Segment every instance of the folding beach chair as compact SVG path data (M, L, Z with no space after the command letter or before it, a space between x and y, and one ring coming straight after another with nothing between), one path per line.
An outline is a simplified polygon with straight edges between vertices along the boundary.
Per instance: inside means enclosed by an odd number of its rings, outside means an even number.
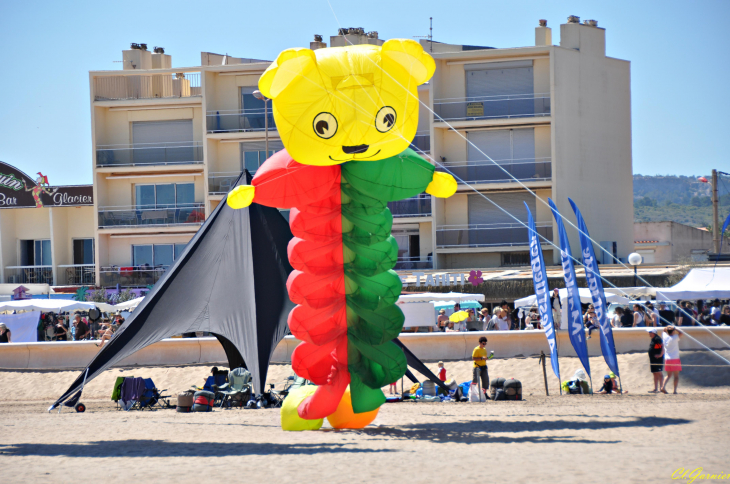
M237 368L230 371L228 375L228 382L217 388L219 393L223 395L219 406L223 407L226 402L230 403L234 400L241 400L242 404L241 406L246 403L242 400L249 400L245 396L247 393L250 397L251 391L251 374L246 368ZM239 398L237 397L241 394Z
M141 410L145 408L153 409L160 408L172 408L169 402L170 395L161 395L165 390L161 390L157 389L153 381L149 378L144 379L145 389L143 394L132 408L136 408Z

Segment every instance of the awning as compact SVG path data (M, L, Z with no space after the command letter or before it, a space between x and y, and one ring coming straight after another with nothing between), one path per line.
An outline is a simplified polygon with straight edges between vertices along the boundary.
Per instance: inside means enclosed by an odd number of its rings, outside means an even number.
M447 293L431 293L409 294L401 294L397 302L402 303L441 301L451 301L460 302L468 300L484 301L486 297L482 294L460 293L452 292Z
M104 303L95 303L97 308L101 311L106 312L127 311L131 309L136 308L144 299L144 297L139 297L116 305L112 305Z
M81 302L72 300L58 299L28 299L24 300L8 301L0 303L0 311L32 311L53 312L81 310L86 311L95 307L97 303L89 302Z
M630 302L628 298L611 293L607 290L604 292L607 303L629 304ZM537 300L536 295L532 295L515 301L515 307L530 307L536 304ZM592 299L590 291L588 288L579 288L579 292L581 303L587 304L592 303ZM567 300L568 296L567 289L563 288L559 290L559 296L562 302L563 301Z

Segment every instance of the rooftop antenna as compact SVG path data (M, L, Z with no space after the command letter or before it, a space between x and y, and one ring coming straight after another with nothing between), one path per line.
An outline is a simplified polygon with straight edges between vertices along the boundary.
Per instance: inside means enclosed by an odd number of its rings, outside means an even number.
M415 38L427 38L429 42L430 48L430 52L432 53L433 52L432 39L433 39L432 34L433 29L432 26L432 22L433 18L431 16L430 19L430 24L429 35L427 36L412 36Z

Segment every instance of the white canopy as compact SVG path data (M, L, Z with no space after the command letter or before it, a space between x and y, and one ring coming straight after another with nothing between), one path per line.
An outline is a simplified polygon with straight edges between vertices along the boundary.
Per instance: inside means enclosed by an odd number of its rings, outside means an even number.
M607 303L629 304L629 300L625 297L611 293L607 289L604 292ZM536 304L537 300L536 295L532 295L515 301L515 307L530 307ZM593 302L589 288L579 288L579 294L582 303L586 304ZM560 301L565 301L568 297L568 293L566 288L559 289Z
M112 305L104 303L95 303L96 307L103 312L107 312L126 311L130 309L135 308L143 301L144 297L139 297L116 305Z
M730 299L730 268L726 267L719 267L715 269L709 267L692 269L678 284L669 288L657 290L657 294L669 300L702 299Z
M398 300L398 304L405 303L421 302L442 301L454 301L459 302L469 300L484 301L486 297L482 294L478 294L462 293L450 292L448 293L432 293L410 294L401 294Z
M65 299L28 299L24 300L20 300L0 302L0 311L32 311L53 312L83 310L88 310L94 308L95 303L91 302L82 302Z

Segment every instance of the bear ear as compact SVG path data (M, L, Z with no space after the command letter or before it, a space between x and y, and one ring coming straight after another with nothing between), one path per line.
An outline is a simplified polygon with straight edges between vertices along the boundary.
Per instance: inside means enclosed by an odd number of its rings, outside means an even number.
M301 77L306 77L309 71L316 66L316 59L315 54L312 50L304 48L292 48L281 52L276 60L268 67L259 80L258 87L262 94L270 99L274 99L287 88L290 83Z
M424 83L430 79L435 71L435 62L431 56L423 50L422 46L418 42L408 39L392 39L385 42L382 46L382 57L395 62L400 65L416 80L419 85Z

